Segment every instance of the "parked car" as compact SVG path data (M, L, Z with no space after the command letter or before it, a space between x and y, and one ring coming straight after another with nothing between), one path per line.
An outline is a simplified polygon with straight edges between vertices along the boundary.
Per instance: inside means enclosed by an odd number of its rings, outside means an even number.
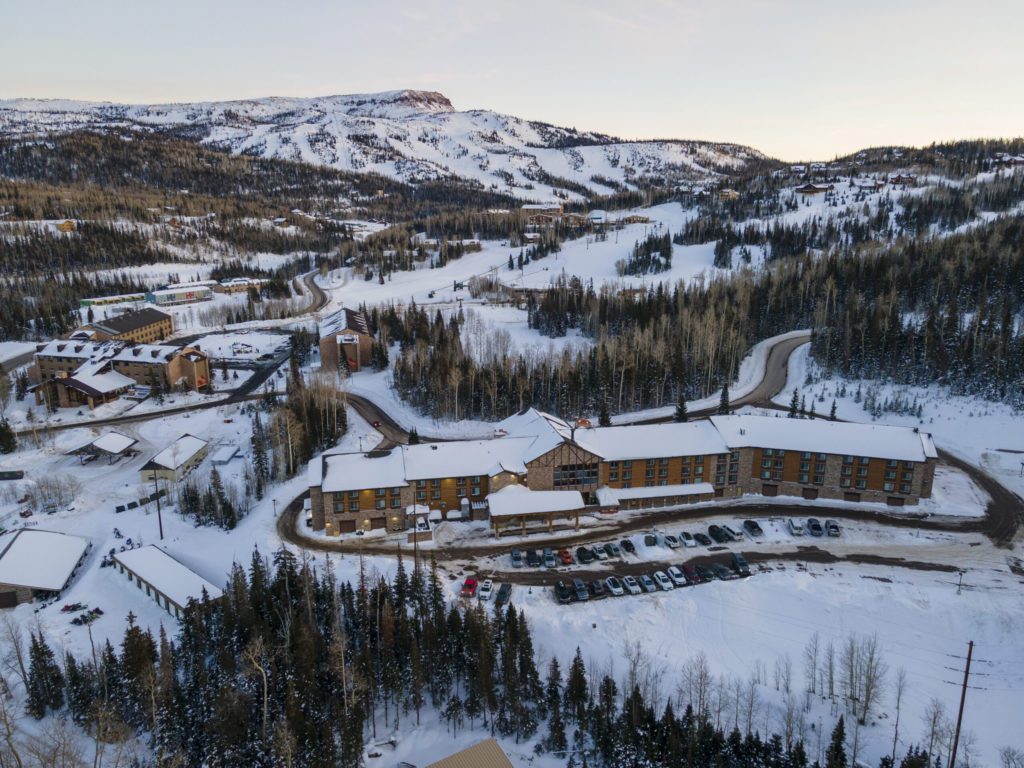
M722 544L731 541L731 537L729 535L721 526L715 525L711 525L708 529L708 534L712 540L716 543Z
M808 518L806 525L807 529L811 536L820 537L824 535L824 529L820 521L815 518Z
M554 586L554 592L557 602L561 604L567 604L572 602L573 594L568 585L563 581L558 581Z
M645 574L639 576L639 583L646 593L653 593L657 591L657 586L650 576Z
M501 584L498 589L495 598L495 602L497 606L504 606L510 599L512 589L512 585L506 582Z
M801 521L793 518L789 518L787 523L790 534L794 536L803 536L805 532L804 526Z
M611 557L621 557L622 552L618 544L614 542L609 542L604 545L604 548L607 554Z
M750 537L760 537L764 535L764 531L756 521L748 519L743 522L743 527Z
M697 570L693 565L688 563L680 565L680 567L689 584L700 584L703 580Z
M574 560L572 554L568 549L563 548L559 550L557 554L558 558L562 565L574 565Z
M636 550L635 546L629 538L621 540L620 544L622 549L626 552L630 554L636 554Z
M679 538L683 546L687 548L691 548L696 546L696 541L693 535L688 532L684 531L679 534Z
M701 565L697 565L695 568L701 582L706 582L714 580L716 576L715 572L707 566Z
M596 546L590 547L595 557L598 561L602 561L608 559L608 555L601 544Z
M663 591L669 591L673 589L674 585L667 575L662 571L656 571L653 575L653 579L657 586Z
M710 539L708 535L699 532L692 535L694 539L699 545L705 546L710 546L712 543L711 537Z
M595 559L593 553L589 547L583 546L576 549L576 558L579 563L584 564L589 564Z
M606 598L608 594L602 579L596 579L590 583L589 587L591 599L597 600Z
M518 549L513 549L510 554L511 558L511 564L513 568L521 568L523 564L524 557L522 551Z
M489 601L493 593L493 583L491 579L486 579L481 585L479 591L478 596L481 601Z
M732 556L732 566L737 575L743 577L750 576L751 572L748 564L744 556L740 553L734 552Z
M736 529L728 525L723 525L722 528L725 533L729 536L731 540L736 541L742 540L744 537L742 530Z
M541 559L539 554L537 550L532 549L527 551L526 558L526 562L528 566L533 567L539 567L541 564Z
M644 535L644 542L645 546L651 547L659 545L660 543L658 536L654 533L648 533Z
M470 577L465 580L460 593L462 597L473 597L476 595L478 587L478 581L474 578Z
M724 580L729 580L735 577L734 576L733 572L723 564L717 562L713 562L710 567L717 579Z
M666 571L667 575L675 586L680 587L685 587L688 583L684 574L677 566L670 566Z
M586 584L580 579L573 579L572 585L576 601L588 601L590 596Z
M839 537L841 533L841 528L834 520L828 519L824 524L826 532L829 537Z
M675 535L671 534L665 534L663 538L665 545L672 549L677 549L680 545L680 541Z
M554 553L550 548L546 548L543 552L543 563L545 568L555 568L557 564Z
M636 578L630 575L628 575L622 578L623 587L632 595L639 595L642 591L640 585Z
M605 579L605 586L608 593L613 596L622 596L624 593L624 588L622 583L616 576L612 575Z

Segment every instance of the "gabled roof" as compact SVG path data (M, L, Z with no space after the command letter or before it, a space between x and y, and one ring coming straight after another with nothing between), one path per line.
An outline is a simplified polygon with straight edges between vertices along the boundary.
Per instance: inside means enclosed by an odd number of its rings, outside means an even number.
M368 323L365 316L361 311L344 308L330 315L320 322L319 329L319 335L321 339L333 334L346 330L350 330L367 335L371 335Z
M322 456L322 467L321 487L324 492L339 492L398 487L406 484L402 450L395 449L390 451L381 451L366 453L345 453Z
M938 456L931 435L910 427L832 421L821 419L801 419L748 415L712 416L710 420L722 435L726 443L733 448L765 448L921 462Z
M581 492L572 490L557 490L535 491L521 485L509 485L487 496L490 517L504 517L527 514L554 512L570 512L584 509L585 505Z
M489 738L470 747L441 760L429 764L425 768L513 768L512 764L493 737Z
M144 308L139 310L125 313L121 315L104 319L90 324L94 328L113 335L130 332L163 321L170 320L170 315L153 308Z
M126 435L113 431L104 434L87 444L71 452L78 453L86 452L92 449L105 453L113 455L119 455L136 444L137 440Z
M90 396L100 396L122 391L136 384L133 379L113 370L109 359L104 358L97 360L89 360L82 365L69 377L58 380L64 385Z
M176 470L185 464L197 454L205 449L208 445L207 441L186 433L178 438L169 446L160 452L147 463L144 469L160 468Z
M682 423L618 426L575 430L575 442L586 450L610 461L679 456L691 456L728 453L729 447L716 428L706 420Z
M405 476L408 481L433 478L476 476L492 476L505 470L522 475L527 471L522 457L535 439L530 437L515 438L505 437L488 440L457 441L403 446Z
M185 607L190 599L201 600L204 589L210 600L220 598L223 593L221 589L187 567L163 549L154 544L114 554L114 559L122 564L140 578L163 594L180 607Z
M78 536L36 529L24 529L0 538L0 583L44 591L59 591L65 587L79 562L89 547L89 540Z

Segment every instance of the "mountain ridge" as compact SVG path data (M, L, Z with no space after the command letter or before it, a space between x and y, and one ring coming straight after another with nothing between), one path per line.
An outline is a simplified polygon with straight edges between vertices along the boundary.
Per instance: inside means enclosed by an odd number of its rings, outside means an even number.
M678 139L637 141L528 120L483 109L457 110L444 93L403 89L376 93L304 97L281 97L146 105L31 98L0 100L0 136L28 137L81 130L99 131L121 129L180 132L203 143L238 154L300 161L356 172L375 172L410 183L446 178L461 179L490 190L529 200L575 199L638 188L654 180L664 183L706 183L766 157L755 149L734 144Z

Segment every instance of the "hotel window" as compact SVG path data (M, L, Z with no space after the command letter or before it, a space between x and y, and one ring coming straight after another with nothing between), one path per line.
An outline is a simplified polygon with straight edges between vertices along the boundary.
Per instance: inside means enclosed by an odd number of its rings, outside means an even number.
M802 452L801 455L801 459L808 461L811 459L811 453L809 452Z
M618 461L612 461L610 462L609 463L609 468L612 469L616 469L620 466Z
M426 486L426 480L424 479L420 479L416 481L416 484L417 488L425 488Z
M473 496L477 497L481 495L481 487L479 486L473 486L472 489L472 496Z
M841 478L840 487L847 488L851 487L851 482L850 478L843 477L845 478Z
M632 479L632 474L631 470L623 470L622 475L622 481L628 481Z
M894 470L886 470L885 475L885 480L895 480L897 477L897 472Z
M695 475L703 475L704 469L703 465L699 465L694 468Z
M616 481L618 480L618 476L619 474L617 470L610 470L609 473L609 481Z
M386 493L386 489L382 488L378 488L374 490L377 497L381 497L385 495Z
M898 465L898 461L895 459L889 459L887 462L887 467L895 469Z
M814 471L817 473L824 473L825 469L825 465L823 462L815 463Z
M397 497L392 497L390 506L393 508L401 508L401 499Z
M438 478L432 478L434 479L430 479L430 483L431 487L436 488L440 486L440 479Z
M864 465L868 465L870 460L869 457L863 456L859 459L860 464Z
M737 484L738 480L738 475L734 473L730 473L728 476L728 483L732 485Z
M358 490L348 491L348 495L350 499L358 499L359 495L359 491Z
M434 488L431 492L431 499L436 500L440 499L441 493L439 488Z
M715 484L719 484L720 485L725 483L725 475L721 474L717 474L715 477Z
M798 482L806 484L810 482L809 479L809 475L807 474L800 474L798 480Z
M763 459L761 464L762 468L770 468L772 465L772 461L770 458L767 458Z
M843 463L846 464L853 464L855 458L851 455L847 455L843 457Z
M662 466L667 467L668 465L668 458L659 458L658 461L659 465Z
M348 510L351 514L359 511L360 506L358 501L350 501L349 504Z
M859 467L857 470L857 476L862 478L866 478L868 474L868 469L865 467Z
M913 477L913 471L904 471L901 478L904 482L908 482L912 481Z
M334 497L334 502L333 506L336 513L344 511L344 497Z
M653 467L655 464L656 460L653 458L649 458L645 460L645 466L649 467Z
M867 484L866 480L862 479L858 479L856 482L856 488L861 489L866 489L867 485Z
M645 478L648 479L652 479L654 476L654 470L653 466L645 469Z
M761 453L765 456L772 456L773 452L772 449L768 448L769 449L763 449Z
M810 461L806 462L800 462L799 468L801 472L810 472Z
M426 490L417 490L416 497L417 501L426 501Z
M894 483L890 482L885 482L883 485L883 490L887 492L892 492L894 488Z
M381 510L386 508L386 503L385 499L376 499L376 509Z
M667 466L659 468L659 470L658 474L659 478L667 478L668 474L668 470Z
M904 484L901 484L900 489L900 493L905 494L911 494L911 486L908 482Z
M762 471L760 477L764 480L770 480L771 478L771 474L770 470L764 470L766 471Z
M481 477L479 476L473 476L471 479L472 483L476 484L480 483Z
M816 474L814 477L813 482L816 485L824 485L824 475L820 474Z

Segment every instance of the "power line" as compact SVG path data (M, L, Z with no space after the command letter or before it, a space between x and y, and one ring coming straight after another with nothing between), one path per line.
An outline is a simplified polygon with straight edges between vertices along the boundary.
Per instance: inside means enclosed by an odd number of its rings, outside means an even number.
M953 744L949 762L948 768L955 768L956 757L961 729L962 720L965 704L970 672L971 660L973 654L974 642L972 639L968 644L968 651L964 671L964 676Z

